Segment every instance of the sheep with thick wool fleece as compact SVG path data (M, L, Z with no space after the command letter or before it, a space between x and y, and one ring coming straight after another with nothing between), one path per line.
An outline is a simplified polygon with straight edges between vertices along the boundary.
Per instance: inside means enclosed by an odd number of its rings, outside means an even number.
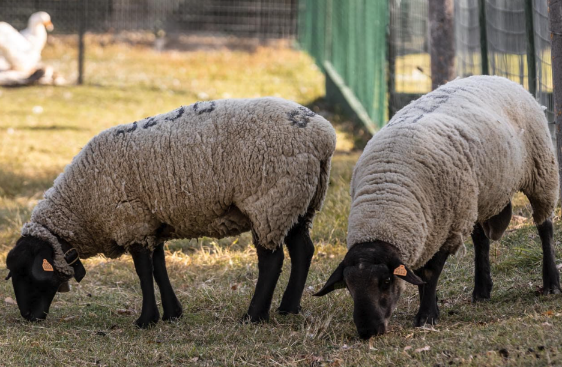
M559 273L556 267L553 246L553 226L550 219L558 199L558 168L546 119L542 108L523 87L505 78L486 76L475 76L452 81L425 95L402 109L369 142L354 169L351 184L352 201L348 223L347 255L316 295L322 296L345 285L354 299L354 320L360 336L365 338L384 333L405 281L419 286L420 306L413 325L435 324L439 314L436 292L437 281L448 256L459 251L470 234L474 243L475 261L475 285L472 301L489 299L492 286L489 258L490 240L500 239L511 219L511 197L520 190L529 198L543 249L543 294L560 293Z
M531 201L535 223L541 224L552 214L558 198L558 171L550 134L542 108L522 86L505 78L489 76L474 76L452 81L406 106L395 115L390 122L371 139L355 167L351 184L352 201L348 225L347 246L351 248L358 243L381 239L395 246L405 264L415 269L421 267L445 244L444 250L454 254L471 233L475 223L484 222L502 211L517 191L522 191Z
M22 229L23 238L32 237L50 244L54 250L53 265L57 272L68 279L74 271L64 258L61 242L68 242L83 259L99 254L114 258L139 245L150 253L165 240L206 236L220 238L251 230L259 256L282 256L283 251L278 248L290 237L302 242L308 258L313 250L308 231L315 213L320 209L327 190L331 158L335 148L335 131L329 122L305 107L283 99L270 98L234 99L200 102L136 122L107 129L93 138L65 169L32 212L31 219ZM296 312L302 292L289 305L289 312ZM267 318L263 310L251 316L252 321ZM303 273L298 282L304 287ZM275 273L279 262L270 270Z

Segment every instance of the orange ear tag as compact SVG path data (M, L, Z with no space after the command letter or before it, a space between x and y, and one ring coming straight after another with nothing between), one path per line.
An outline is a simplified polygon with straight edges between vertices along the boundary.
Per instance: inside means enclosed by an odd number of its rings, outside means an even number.
M42 266L44 271L48 271L50 272L54 271L54 270L51 264L45 259L43 259L43 261Z
M404 265L400 265L395 269L393 274L396 275L401 276L405 276L407 275L407 271Z

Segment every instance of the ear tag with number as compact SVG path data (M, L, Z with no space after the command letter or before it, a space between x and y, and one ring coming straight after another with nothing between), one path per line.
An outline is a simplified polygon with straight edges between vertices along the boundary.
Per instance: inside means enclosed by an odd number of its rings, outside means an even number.
M54 270L52 265L45 259L43 259L42 267L44 271L49 272L53 272Z
M405 276L407 275L407 271L404 265L400 265L394 270L393 274L396 275L401 276Z

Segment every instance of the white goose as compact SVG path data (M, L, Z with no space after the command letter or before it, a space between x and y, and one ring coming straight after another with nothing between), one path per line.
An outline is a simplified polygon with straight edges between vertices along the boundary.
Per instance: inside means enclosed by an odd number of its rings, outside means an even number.
M15 29L9 24L4 22L0 22L0 54L8 65L8 69L30 75L36 70L41 59L41 52L45 45L47 38L47 30L52 31L53 27L50 16L45 12L38 12L31 15L28 22L28 27L20 32Z

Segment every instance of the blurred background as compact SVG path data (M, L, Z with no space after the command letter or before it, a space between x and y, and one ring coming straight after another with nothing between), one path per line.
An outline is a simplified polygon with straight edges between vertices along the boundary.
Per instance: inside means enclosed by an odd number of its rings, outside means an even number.
M64 72L68 82L89 78L90 83L95 81L95 76L88 72L88 62L96 63L95 53L89 53L83 42L104 46L117 43L146 46L158 51L174 50L185 51L224 48L253 52L258 47L282 44L286 47L297 47L309 53L326 77L325 95L330 102L340 105L371 133L382 126L396 111L432 88L429 51L428 0L349 1L327 0L158 0L5 0L0 3L0 19L22 30L33 12L43 10L51 15L55 28L49 40L50 44L64 43L75 47L72 60L54 60L56 68ZM550 120L553 112L547 0L454 0L454 25L457 75L489 74L505 76L527 87L547 109ZM66 64L82 60L85 65L69 69Z

